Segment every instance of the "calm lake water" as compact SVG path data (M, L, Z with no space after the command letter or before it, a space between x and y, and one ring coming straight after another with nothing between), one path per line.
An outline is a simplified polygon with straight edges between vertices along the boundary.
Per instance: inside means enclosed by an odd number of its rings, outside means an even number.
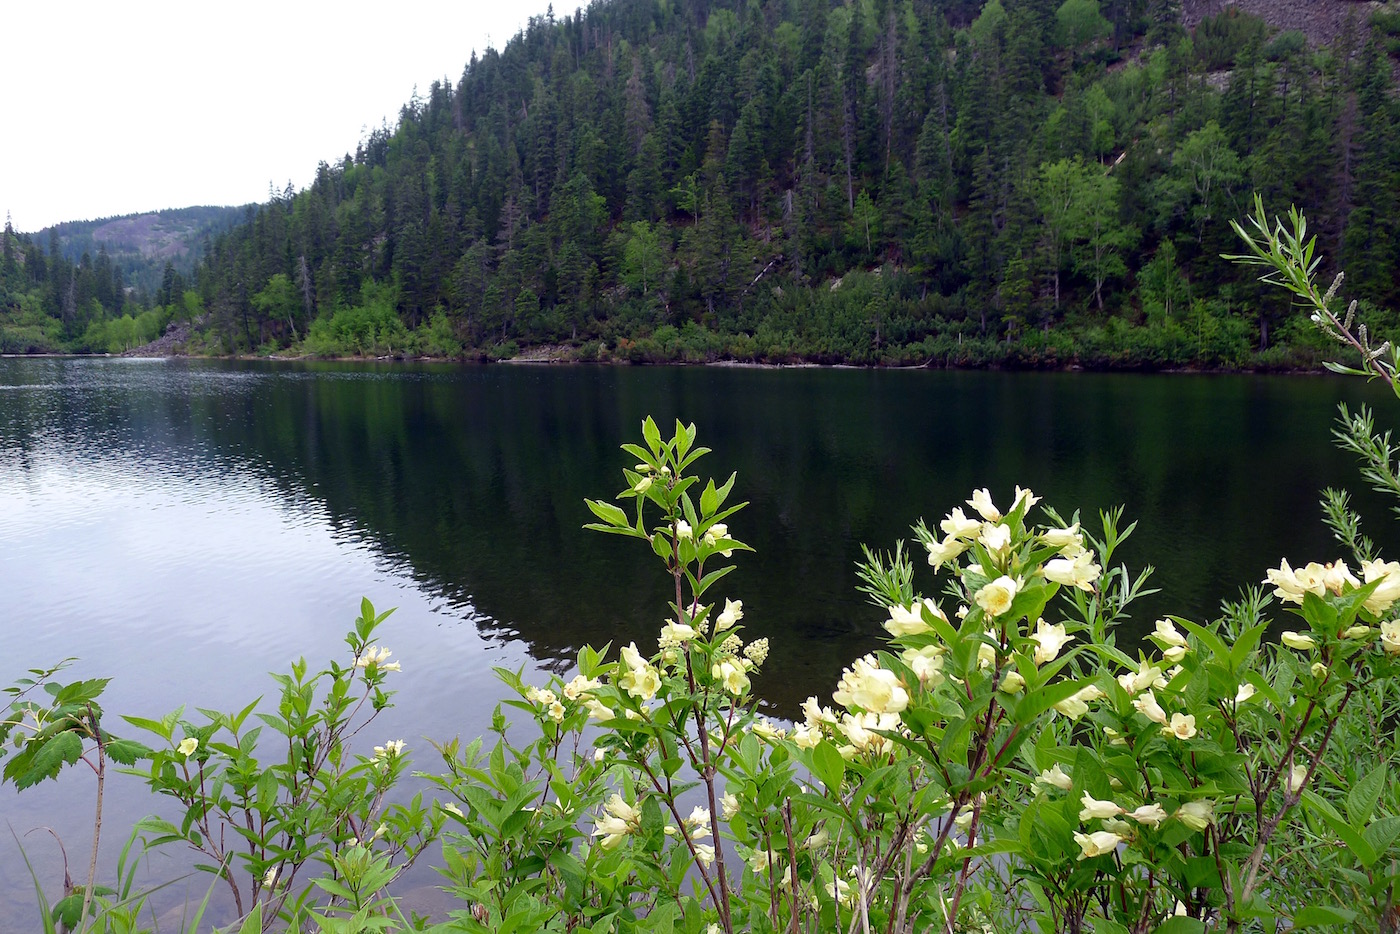
M921 515L934 522L982 485L1005 503L1015 483L1031 487L1065 515L1123 504L1140 526L1120 556L1134 569L1152 561L1162 593L1144 602L1136 620L1146 627L1165 611L1203 619L1285 556L1294 563L1336 556L1316 505L1322 486L1349 485L1372 522L1368 531L1389 543L1388 505L1363 494L1352 461L1329 443L1337 403L1375 402L1388 421L1387 394L1352 379L1227 376L963 373L900 371L249 363L133 360L0 359L0 592L6 600L0 684L30 668L74 655L73 676L112 676L106 709L155 717L182 704L230 709L272 689L266 674L304 655L313 664L339 652L362 595L396 611L382 639L403 663L396 707L375 723L368 745L404 736L427 767L433 754L422 738L480 734L498 698L491 667L564 670L580 645L654 640L668 595L654 558L636 543L585 532L584 496L608 497L622 487L620 443L638 439L641 418L693 420L713 453L700 466L721 478L738 471L737 495L751 503L729 526L756 549L726 581L728 595L744 599L749 634L770 636L774 649L756 688L775 714L790 715L808 693L829 694L844 664L879 644L881 616L854 591L861 542L888 548ZM75 877L85 870L93 780L74 771L62 783L0 798L0 814L19 835L48 824L65 839ZM0 841L0 931L32 927L32 885L9 837ZM108 803L109 841L155 804L132 780L113 782ZM47 833L22 839L45 882L62 869ZM923 572L926 593L942 588Z

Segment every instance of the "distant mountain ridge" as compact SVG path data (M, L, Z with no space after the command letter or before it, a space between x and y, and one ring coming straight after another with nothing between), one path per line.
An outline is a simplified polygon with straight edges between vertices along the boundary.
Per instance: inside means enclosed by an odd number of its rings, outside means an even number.
M85 253L93 257L104 248L115 266L121 269L127 286L150 293L160 286L165 264L169 262L185 277L189 277L198 258L203 255L205 242L245 219L246 209L241 206L196 206L89 220L65 222L45 228L33 236L46 250L55 236L60 251L69 261L79 262Z

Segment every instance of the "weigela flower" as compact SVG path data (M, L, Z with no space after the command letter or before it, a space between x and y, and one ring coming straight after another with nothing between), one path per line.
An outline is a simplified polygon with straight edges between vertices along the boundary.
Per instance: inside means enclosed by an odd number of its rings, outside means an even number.
M1365 609L1374 614L1379 615L1387 611L1400 597L1400 562L1388 562L1380 560L1362 562L1360 566L1363 581L1367 584L1379 581L1377 588L1364 602Z
M1168 816L1160 804L1155 803L1141 806L1126 815L1138 822L1156 829Z
M460 807L454 802L449 802L442 804L443 811L444 810L458 817L463 817L464 815Z
M786 732L765 717L757 716L750 726L750 729L755 735L765 739L777 740L786 736Z
M975 595L975 601L988 616L1000 616L1009 610L1020 585L1017 581L1006 575L1002 575L995 580L982 587Z
M803 749L815 748L823 738L821 730L802 724L795 726L790 737L795 745Z
M401 665L397 662L390 663L386 660L393 654L390 650L372 645L367 647L355 662L355 668L368 669L372 667L385 671L401 671Z
M1056 658L1064 645L1076 638L1072 635L1067 635L1065 626L1061 624L1047 624L1042 617L1037 622L1035 631L1029 637L1037 643L1032 660L1038 666Z
M658 642L660 648L668 648L683 645L694 639L698 634L693 626L681 623L667 622L661 629Z
M998 686L998 690L1004 693L1013 694L1017 694L1024 690L1026 682L1024 677L1020 673L1014 669L1008 669L1003 676L1002 680Z
M194 737L186 737L177 745L177 752L187 758L191 756L197 750L199 743L198 739Z
M969 547L969 541L948 534L941 542L932 539L924 545L928 553L928 562L932 567L936 568L955 559Z
M530 702L544 706L547 706L556 702L558 697L550 690L542 690L531 685L527 690L526 697Z
M1139 663L1140 667L1137 672L1125 672L1117 677L1118 682L1129 695L1134 695L1148 687L1165 688L1167 683L1159 667L1151 665L1145 660Z
M694 845L696 858L703 866L708 867L715 861L715 847L710 844L698 843Z
M925 688L936 688L944 682L945 678L942 672L944 649L939 646L927 646L919 649L906 649L900 656L902 662L907 665Z
M1210 799L1202 799L1184 804L1173 815L1193 831L1202 831L1215 821L1214 808L1214 801Z
M562 688L564 696L570 700L576 700L584 694L601 687L601 682L584 676L581 674L576 676Z
M1148 719L1165 726L1168 722L1168 716L1164 710L1157 701L1152 690L1150 688L1133 700L1133 706Z
M1174 713L1168 723L1161 728L1162 734L1184 740L1190 739L1195 736L1197 732L1194 715Z
M614 711L596 698L588 697L584 699L584 704L588 712L589 719L604 722L611 720L614 716Z
M844 879L837 877L832 882L826 884L825 889L829 897L843 905L849 905L853 903L856 897L856 893Z
M702 540L705 544L715 546L720 540L728 539L728 531L726 523L713 523L705 533ZM733 552L733 548L725 548L718 553L725 557L732 557Z
M880 668L873 654L857 660L851 668L845 669L833 697L836 703L848 708L855 707L870 713L898 713L907 707L909 700L908 694L900 684L894 672Z
M1124 813L1124 809L1112 801L1095 799L1087 792L1083 792L1081 799L1082 808L1079 814L1079 820L1084 821L1092 819L1101 819L1115 817Z
M1300 633L1293 631L1283 631L1280 637L1283 644L1291 648L1299 650L1308 650L1314 648L1316 644L1310 635Z
M771 850L755 850L747 860L748 866L753 873L760 874L767 872L775 865L781 865L781 861L777 854Z
M685 819L685 823L688 829L688 835L692 839L703 839L711 834L711 812L707 808L697 805Z
M720 800L722 816L726 821L732 819L738 812L740 808L740 802L734 794L730 793L725 793Z
M1072 778L1062 770L1059 764L1055 762L1050 769L1041 771L1036 780L1037 783L1049 785L1068 792L1072 786Z
M1236 704L1243 703L1249 700L1256 692L1255 686L1251 683L1247 682L1239 686L1234 700Z
M1047 545L1059 549L1062 557L1073 559L1083 552L1083 540L1078 521L1069 527L1061 529L1047 529L1041 533L1041 539Z
M1344 560L1339 560L1325 566L1323 572L1323 581L1324 587L1335 595L1341 595L1344 591L1361 586L1359 582L1350 572Z
M743 605L741 600L737 601L726 598L724 608L716 620L714 630L716 635L733 627L743 616Z
M995 523L1002 519L1002 514L992 502L988 488L983 488L974 491L971 498L965 502L980 514L985 521Z
M1069 697L1053 705L1053 710L1075 721L1088 711L1088 703L1104 698L1103 692L1096 685L1088 685Z
M1159 645L1169 647L1186 647L1188 643L1185 637L1176 628L1173 621L1167 617L1156 620L1154 632L1148 637L1154 639Z
M1386 654L1400 654L1400 620L1393 620L1380 623L1381 645Z
M966 539L975 538L980 531L982 523L965 515L961 507L956 507L940 524L940 528L949 538Z
M1015 487L1013 504L1011 508L1013 512L1021 508L1023 504L1027 510L1041 500L1041 498L1028 489L1021 488L1019 485Z
M372 760L375 761L383 761L401 755L406 745L404 740L395 740L389 741L384 746L374 746Z
M1275 586L1274 595L1282 601L1301 604L1305 594L1310 592L1320 597L1324 595L1326 588L1324 581L1324 567L1315 561L1295 571L1285 558L1278 569L1268 569L1264 583Z
M565 716L565 707L557 700L556 700L547 705L547 712L550 718L555 722L562 722Z
M1011 529L1004 524L997 524L987 523L982 529L977 540L993 555L1000 556L1009 548L1011 539Z
M1342 639L1350 640L1367 638L1372 630L1370 626L1359 624L1350 627L1343 631L1341 635Z
M633 492L639 494L644 494L651 486L653 482L652 478L648 476L642 476L632 488Z
M641 814L640 810L629 805L620 795L615 793L604 805L605 815L601 815L596 823L593 835L603 837L599 845L605 849L612 849L619 845L627 835L639 829Z
M683 519L677 519L675 525L675 536L678 540L685 539L693 539L693 530L689 523Z
M1075 832L1073 836L1075 841L1081 848L1080 860L1113 852L1123 840L1119 835L1108 831L1096 831L1089 834Z
M1000 644L998 636L995 630L989 629L984 632L984 640L978 645L978 668L982 670L990 669L995 665Z
M907 607L895 605L888 608L890 618L883 623L885 629L895 637L927 633L931 631L931 627L924 621L923 614L925 609L935 617L947 623L947 617L932 599L926 598Z
M837 715L829 708L821 707L816 697L810 697L801 704L806 723L810 727L819 729L824 725L835 725L838 721Z
M840 732L847 738L854 753L870 752L878 754L888 751L892 743L888 738L874 731L893 731L899 726L900 720L897 713L865 713L863 714L846 714L842 719L839 726Z
M1073 586L1086 591L1092 591L1094 583L1100 575L1102 569L1093 562L1093 554L1086 551L1074 558L1054 558L1044 564L1043 573L1047 580L1065 586Z
M268 868L263 877L262 882L263 887L270 888L274 887L278 875L277 868L274 866Z
M1305 764L1295 764L1290 770L1287 785L1288 791L1293 794L1297 794L1304 786L1309 772Z
M711 674L715 680L721 682L725 690L732 695L739 696L746 692L750 686L750 681L742 664L730 659L725 659L715 663L712 667Z
M1328 672L1327 666L1321 662L1313 662L1310 668L1311 673L1314 678L1321 680L1327 676Z

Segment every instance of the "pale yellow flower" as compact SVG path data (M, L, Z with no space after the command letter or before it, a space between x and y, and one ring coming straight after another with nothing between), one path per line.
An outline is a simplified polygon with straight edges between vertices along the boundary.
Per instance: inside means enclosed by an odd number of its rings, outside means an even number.
M944 650L938 646L928 646L918 649L906 649L901 655L901 659L910 669L919 680L922 685L928 688L936 688L944 682L945 678L942 672Z
M1185 824L1190 829L1194 831L1202 831L1215 821L1214 808L1214 801L1210 799L1201 799L1183 804L1177 811L1174 816Z
M267 869L262 879L262 886L266 888L274 888L277 879L278 873L276 866L272 866Z
M1088 685L1069 697L1052 706L1055 711L1074 720L1087 713L1089 703L1100 699L1105 695L1096 685Z
M888 751L892 741L877 731L894 731L900 726L900 719L897 713L873 713L847 714L842 718L839 729L849 741L853 751L858 753L869 752L878 754Z
M975 601L988 616L1000 616L1009 610L1016 594L1019 589L1019 583L1008 576L1003 575L981 588L975 595Z
M659 690L660 686L660 675L656 670L648 665L630 669L618 681L618 686L632 696L645 701L653 699Z
M1061 529L1047 529L1041 533L1041 538L1044 543L1059 550L1060 555L1065 558L1074 559L1084 552L1084 541L1078 522L1074 522L1070 527Z
M729 659L725 659L713 664L711 673L712 677L723 684L725 690L732 695L739 696L746 692L750 686L750 681L742 664Z
M928 562L931 566L936 568L955 559L969 547L969 543L952 535L948 535L940 542L936 540L930 540L925 546L928 553Z
M1287 783L1288 791L1293 794L1297 794L1304 786L1309 772L1305 764L1295 764L1290 770L1290 772Z
M1310 667L1310 671L1314 678L1321 680L1325 678L1328 672L1327 666L1321 662L1314 662Z
M694 845L696 858L703 866L708 867L715 861L715 847L710 844L698 843Z
M909 700L908 694L900 684L894 672L880 668L874 655L868 655L855 661L851 668L845 669L832 698L843 707L856 707L871 713L898 713L907 707Z
M981 529L982 523L965 515L961 507L953 509L950 513L940 524L940 528L949 538L964 539L975 538Z
M1082 794L1081 801L1082 807L1079 813L1079 820L1084 821L1092 819L1101 819L1115 817L1124 813L1124 809L1112 801L1095 799L1087 791Z
M1313 593L1320 597L1325 594L1324 567L1315 561L1295 571L1285 558L1278 569L1268 569L1265 582L1275 587L1274 595L1284 602L1302 604L1305 593Z
M694 639L698 634L694 627L687 624L672 622L667 622L660 631L659 640L659 647L665 648L683 645Z
M979 536L980 543L991 553L998 556L1003 555L1009 547L1011 538L1011 530L1004 524L995 524L989 523L984 525Z
M743 618L743 604L741 600L737 601L726 598L725 606L715 622L714 631L716 635L733 627L737 622Z
M1184 647L1188 644L1184 635L1177 630L1173 621L1167 617L1156 620L1154 633L1150 635L1161 645L1168 646Z
M632 488L633 492L639 494L643 494L652 486L653 480L650 476L645 476L640 478Z
M1234 700L1236 704L1243 703L1253 697L1256 692L1256 687L1251 683L1246 682L1239 686Z
M1043 573L1047 580L1066 586L1073 586L1086 591L1093 591L1094 583L1100 575L1102 568L1093 562L1093 554L1086 551L1074 558L1054 558L1044 564Z
M1360 582L1350 572L1344 560L1340 560L1325 566L1323 572L1323 581L1324 587L1335 595L1339 595L1346 591L1360 586Z
M1152 690L1148 689L1132 701L1133 706L1146 717L1156 723L1164 725L1168 723L1168 717L1165 711L1157 701Z
M1316 644L1310 635L1300 633L1293 631L1284 631L1280 637L1283 644L1291 648L1299 650L1308 650L1314 648Z
M1371 633L1371 627L1363 624L1358 624L1350 627L1343 631L1341 635L1342 639L1352 640L1366 638Z
M740 808L740 802L734 794L730 793L725 793L720 800L722 817L726 820L732 819L738 812Z
M714 523L705 533L703 537L703 543L713 546L720 541L729 538L727 526L725 523ZM733 548L725 548L718 553L725 557L732 557L733 552Z
M1168 816L1160 804L1155 803L1144 805L1128 813L1127 816L1141 823L1156 829Z
M1072 786L1072 778L1062 770L1059 764L1055 762L1050 769L1042 771L1036 779L1037 783L1050 785L1068 792Z
M1089 834L1075 832L1073 836L1075 841L1081 848L1080 860L1113 852L1124 839L1117 834L1107 831L1097 831Z
M1117 681L1130 696L1136 694L1149 687L1165 688L1167 683L1159 667L1151 665L1146 660L1139 662L1139 670L1135 672L1125 672L1117 677Z
M1028 509L1038 503L1042 498L1035 494L1031 490L1022 488L1018 484L1014 491L1014 501L1012 507L1012 511L1020 509L1023 505Z
M574 677L563 689L564 696L570 700L576 700L584 694L601 687L601 681L588 678L581 674Z
M691 525L685 519L677 519L675 525L675 536L678 540L693 539L694 535Z
M1400 654L1400 620L1392 620L1380 623L1381 645L1386 654Z
M199 743L198 739L194 737L186 737L177 745L177 752L187 758L191 756L197 750Z
M1194 715L1173 713L1170 722L1162 727L1161 731L1164 735L1171 736L1184 740L1190 739L1197 734Z
M974 491L967 504L980 514L984 521L995 523L1002 519L1002 514L993 503L988 489L983 488Z
M895 637L927 633L932 629L923 617L925 610L933 616L947 623L947 617L932 599L927 598L908 607L895 605L888 608L890 618L882 625Z
M1029 637L1037 643L1032 660L1037 666L1055 659L1064 645L1077 638L1073 635L1068 635L1064 624L1047 624L1042 617L1037 622L1035 631Z
M1009 694L1017 694L1023 691L1026 683L1025 679L1019 672L1014 669L1007 669L998 687L999 691Z

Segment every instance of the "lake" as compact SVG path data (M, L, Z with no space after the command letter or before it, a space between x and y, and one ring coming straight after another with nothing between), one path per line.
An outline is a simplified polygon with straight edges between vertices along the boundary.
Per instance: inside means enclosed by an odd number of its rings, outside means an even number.
M494 366L77 359L0 359L0 589L7 618L0 684L70 655L72 677L112 676L106 710L156 717L180 705L232 708L272 689L266 674L304 656L314 665L339 652L362 595L395 612L381 640L403 664L396 706L375 723L366 746L402 736L427 768L434 755L422 738L479 735L500 697L491 668L565 671L580 645L653 640L666 612L667 580L644 545L584 531L584 497L610 497L622 488L620 443L639 439L641 418L694 421L710 454L701 473L739 475L735 495L751 504L728 524L756 549L724 583L724 594L743 599L750 636L769 636L773 651L755 687L772 713L790 716L808 693L829 695L845 663L880 644L882 614L854 590L861 542L888 549L921 515L934 523L979 486L1006 504L1016 483L1032 488L1065 515L1121 505L1140 525L1120 555L1133 569L1153 562L1160 594L1143 601L1136 626L1169 612L1203 620L1285 557L1295 563L1338 556L1316 506L1322 486L1349 485L1379 540L1393 543L1388 505L1363 491L1352 460L1329 442L1338 402L1377 404L1389 424L1388 390L1341 378L793 369ZM58 784L0 797L0 813L19 834L45 823L62 835L76 876L85 870L93 780L75 770ZM0 843L0 931L32 926L32 883L9 838ZM133 780L111 783L106 833L115 853L125 826L155 804ZM62 872L50 837L22 838L45 881ZM923 565L916 580L927 594L942 590Z

